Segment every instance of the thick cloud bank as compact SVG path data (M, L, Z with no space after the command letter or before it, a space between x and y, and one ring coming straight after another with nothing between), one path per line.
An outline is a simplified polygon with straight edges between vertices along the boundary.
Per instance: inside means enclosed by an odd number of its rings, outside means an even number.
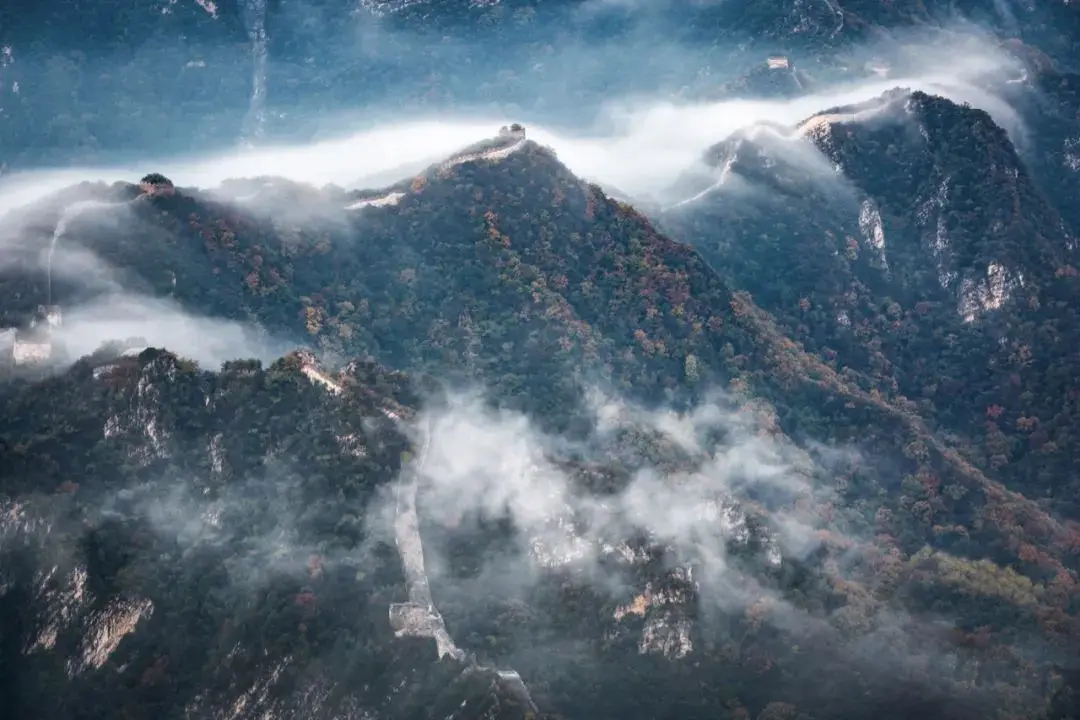
M438 119L411 116L383 122L359 132L304 145L250 147L212 156L146 158L141 164L18 173L0 180L0 215L80 180L132 181L149 171L163 172L179 185L212 187L230 178L274 175L317 185L331 183L347 187L364 187L401 178L477 140L492 135L499 126L515 120L527 124L531 138L552 147L571 170L585 178L636 196L658 195L708 147L743 127L764 121L792 125L830 107L868 100L898 86L942 95L983 109L1019 140L1024 134L1016 112L987 88L1017 74L1016 61L994 45L975 36L965 36L948 47L911 45L904 48L903 70L895 77L872 76L860 81L823 87L801 97L783 100L725 99L713 102L671 100L667 93L611 98L590 126L555 128L532 124L529 117L503 117L488 111L442 113Z

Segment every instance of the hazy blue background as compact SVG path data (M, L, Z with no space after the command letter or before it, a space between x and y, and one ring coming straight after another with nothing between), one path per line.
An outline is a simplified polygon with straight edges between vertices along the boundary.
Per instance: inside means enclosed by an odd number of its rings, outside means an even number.
M588 122L605 99L639 92L675 98L715 94L770 53L785 53L816 70L860 67L844 57L845 47L888 44L889 34L881 27L928 29L930 14L950 19L957 9L952 2L843 2L846 22L838 24L833 0L795 3L772 0L281 0L119 0L90 3L73 0L44 0L34 3L3 3L0 9L0 163L10 168L135 159L140 155L213 150L246 139L262 142L307 140L409 115L468 110L490 116L492 110L564 127ZM1052 21L1069 6L1043 2L1033 12L1001 0L995 3L974 3L959 9L1007 31L1017 11L1029 14L1022 33L1044 35L1041 49L1069 48L1067 27ZM264 113L251 113L255 77L265 77ZM265 37L265 73L258 72L254 52Z

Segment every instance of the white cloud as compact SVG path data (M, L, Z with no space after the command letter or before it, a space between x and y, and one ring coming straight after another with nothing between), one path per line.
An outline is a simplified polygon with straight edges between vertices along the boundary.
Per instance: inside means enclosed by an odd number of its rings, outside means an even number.
M273 175L318 185L333 183L348 187L365 187L373 181L389 182L389 173L409 174L472 142L493 135L499 126L513 120L527 123L531 138L554 148L570 169L587 179L615 187L638 197L659 194L708 147L739 129L765 121L791 125L829 107L867 100L895 87L906 87L939 94L988 110L998 123L1018 137L1023 133L1017 114L1003 101L982 87L986 79L1014 73L1015 61L992 44L974 35L959 36L947 47L909 44L902 51L904 74L887 78L876 77L829 87L798 98L782 100L729 99L715 102L674 101L660 94L612 99L588 128L557 129L531 123L528 117L501 117L488 111L445 113L440 119L414 118L386 121L349 135L302 145L263 146L202 157L149 158L138 167L122 165L12 174L0 181L0 215L80 180L135 181L147 171L163 172L178 184L210 188L229 178Z
M531 583L547 567L569 565L608 583L617 582L600 568L600 559L630 553L637 537L668 550L676 562L693 564L700 579L710 585L710 596L720 602L739 602L756 588L756 581L728 568L728 546L747 544L752 538L741 502L754 495L776 509L776 537L756 537L767 546L780 542L791 554L805 552L808 531L790 507L795 498L827 492L813 487L810 474L814 465L802 451L765 433L757 420L720 394L690 414L646 410L592 393L595 437L575 439L545 435L520 414L486 408L476 395L458 395L424 421L431 430L431 445L423 468L422 513L426 521L451 531L467 531L476 522L509 519L515 529L515 547L504 549L522 560L513 571L502 566L500 584L507 585L507 574L518 575L520 583ZM651 438L679 468L629 459L627 477L606 490L587 489L555 458L574 455L610 469L620 446L614 435L629 430ZM445 565L438 547L426 548L436 569Z
M249 324L218 318L188 313L172 301L120 292L101 296L90 302L65 310L64 324L55 336L73 358L95 352L105 341L132 338L144 338L149 346L162 347L194 360L204 367L215 369L223 362L239 358L254 358L270 361L292 348L290 344L270 337Z

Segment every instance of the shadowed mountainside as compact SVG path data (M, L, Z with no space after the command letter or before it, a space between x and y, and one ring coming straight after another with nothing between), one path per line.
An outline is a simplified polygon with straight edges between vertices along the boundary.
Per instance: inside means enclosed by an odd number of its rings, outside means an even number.
M662 223L677 237L691 241L729 281L745 289L797 339L854 382L970 441L969 456L1020 491L1049 498L1056 510L1076 518L1077 488L1067 450L1076 434L1075 337L1078 329L1076 240L1056 208L1071 208L1055 184L1057 174L1028 169L1007 136L986 113L917 92L896 91L864 106L829 110L794 128L757 128L737 135L712 149L693 183L706 188L704 195L666 211Z
M269 206L208 191L152 184L73 187L14 218L18 251L39 258L66 207L89 198L112 204L70 217L62 245L94 254L124 291L166 297L187 311L247 322L311 345L332 365L358 355L393 367L487 388L487 404L526 414L540 428L572 442L600 442L590 412L590 386L649 408L661 405L689 414L717 405L716 392L753 425L751 435L786 455L802 447L795 484L780 492L751 484L732 493L753 533L724 540L750 596L716 609L706 580L710 566L654 539L639 547L652 561L632 567L620 590L600 589L585 570L561 569L478 612L475 596L457 594L495 546L515 536L514 517L471 531L434 525L421 530L462 559L432 585L449 630L466 648L520 671L540 709L569 715L625 714L631 706L649 716L688 717L726 706L733 716L881 717L886 707L901 716L984 717L989 711L1037 713L1057 687L1052 668L1076 641L1078 528L1002 481L963 435L943 435L937 413L868 385L797 333L723 278L693 249L662 234L642 214L573 176L547 148L506 136L476 146L388 189L347 192L264 178L256 192L273 194ZM262 506L269 468L295 479L282 507L309 508L297 530L320 557L342 556L340 599L312 609L305 587L283 584L280 621L259 617L278 641L286 679L274 692L318 715L346 698L317 706L298 690L322 674L343 607L366 601L376 610L398 591L346 584L353 552L365 536L344 531L393 477L406 440L390 428L360 444L382 450L359 456L341 444L370 416L352 389L338 402L303 377L303 360L281 361L265 371L245 363L211 373L149 350L95 376L94 362L80 361L58 378L11 380L5 391L4 491L17 503L40 492L93 499L98 491L183 476L203 493L240 492L232 544L212 546L224 568L264 532L242 514ZM695 455L663 424L656 433L636 430L587 453L561 446L551 457L589 493L625 494L642 471L659 468L664 488L709 479L732 430L701 438ZM141 512L92 525L120 529L94 553L137 553L102 572L133 598L160 598L168 561L127 548L125 522L143 522ZM229 648L241 613L225 609L204 616L206 635L193 634L171 681L196 686ZM32 313L47 286L43 272L28 262L8 269L1 288L12 315ZM922 95L904 95L925 119L950 118L982 141L1001 133L971 112ZM66 276L53 281L53 301L69 309L118 290ZM837 122L828 135L857 176L865 127ZM145 625L117 647L116 666L139 646L143 668L157 661L158 625ZM779 565L762 558L769 536L784 537L787 518L796 518L802 540L786 545ZM82 687L49 680L58 690L13 695L34 709L52 693L67 703ZM398 707L384 684L373 684L369 695L349 695L358 707ZM151 712L155 690L118 689L136 717ZM12 586L27 594L44 566L38 558ZM217 456L239 465L229 482L215 480ZM4 650L14 660L32 633L20 629ZM985 238L990 253L1030 227ZM365 635L377 658L389 624ZM311 633L326 627L326 652L312 650ZM398 398L416 412L434 395ZM943 323L958 315L954 299L941 303ZM881 215L912 212L881 198ZM201 595L178 593L170 600L183 609ZM983 261L962 245L955 263ZM393 660L424 674L428 661ZM269 658L249 671L265 681ZM701 248L727 274L716 248ZM235 702L239 686L212 699ZM612 615L640 624L639 636ZM719 519L705 526L727 537ZM345 498L324 509L321 498ZM380 382L378 372L356 386Z

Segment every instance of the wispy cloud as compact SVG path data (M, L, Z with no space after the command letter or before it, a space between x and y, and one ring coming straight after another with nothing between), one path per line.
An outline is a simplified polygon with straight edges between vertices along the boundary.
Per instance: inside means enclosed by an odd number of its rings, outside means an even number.
M235 177L278 176L318 185L333 183L349 188L367 186L373 181L388 182L391 174L412 172L478 139L492 135L500 125L510 121L527 122L531 137L554 148L570 169L590 180L611 185L635 196L658 195L708 147L740 129L764 121L792 125L829 107L867 100L895 87L906 87L939 94L988 110L998 123L1019 137L1023 129L1016 112L983 85L987 78L1014 72L1015 61L993 44L976 35L964 35L947 47L924 44L905 44L898 53L897 76L884 78L874 76L837 85L825 85L805 96L782 100L728 99L712 102L670 100L670 93L650 93L611 99L588 127L556 128L531 123L528 116L510 117L489 110L442 113L440 119L412 117L386 121L354 134L303 145L268 146L198 157L149 158L138 167L125 165L15 174L0 181L0 215L79 180L93 179L133 181L149 170L164 172L178 184L209 188Z
M828 492L811 481L815 465L807 453L770 435L752 414L740 411L732 399L719 394L690 415L648 411L594 392L592 398L594 429L588 438L553 437L537 430L524 415L488 409L476 395L454 396L446 407L427 418L433 435L424 469L423 515L441 528L464 530L477 524L510 520L522 582L531 582L548 568L566 567L601 576L604 562L640 551L632 546L643 539L670 552L673 561L693 564L714 599L737 603L753 582L728 566L730 547L757 543L762 565L777 561L781 551L802 557L812 531L793 509L795 500ZM766 535L752 537L743 503L771 507L778 522ZM589 488L588 472L573 472L559 458L575 457L594 468L619 467L619 477ZM629 457L628 432L649 448L647 455Z
M65 311L64 324L56 333L57 340L74 359L96 351L106 341L141 337L149 346L166 348L212 369L219 367L223 362L240 358L256 358L268 362L292 349L294 345L248 323L188 312L175 302L121 291L103 295Z

